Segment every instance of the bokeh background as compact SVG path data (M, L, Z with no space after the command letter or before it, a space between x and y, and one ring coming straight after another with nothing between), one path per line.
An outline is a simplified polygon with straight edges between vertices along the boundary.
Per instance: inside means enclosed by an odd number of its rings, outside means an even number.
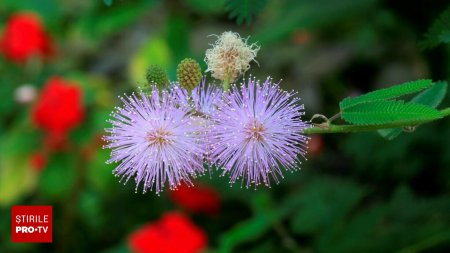
M205 71L204 52L216 38L207 35L233 30L261 45L256 64L246 73L261 79L271 76L276 80L282 79L282 88L297 90L306 107L306 120L316 113L331 116L338 112L338 102L345 97L420 78L448 80L450 76L450 50L445 44L427 50L421 43L428 28L448 7L448 1L310 0L187 0L183 1L141 0L1 0L0 5L0 235L0 252L269 252L450 252L450 121L446 119L419 127L414 133L403 134L391 142L374 133L343 134L312 136L308 158L299 172L287 173L281 183L270 188L246 189L237 184L231 187L226 179L215 173L199 179L195 188L183 188L176 192L165 191L161 195L136 193L132 181L124 186L112 174L113 165L105 164L110 152L102 149L102 137L110 113L119 102L117 96L145 84L145 72L150 63L165 67L173 81L178 62L185 57L197 58ZM53 244L11 243L11 205L53 205ZM447 95L442 104L448 107L450 100Z

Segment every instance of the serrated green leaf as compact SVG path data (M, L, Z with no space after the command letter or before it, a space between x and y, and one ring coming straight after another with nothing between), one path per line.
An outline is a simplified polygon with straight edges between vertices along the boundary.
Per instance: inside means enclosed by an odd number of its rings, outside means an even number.
M448 85L446 81L439 81L441 82L436 82L433 86L415 96L411 101L411 102L430 106L434 108L435 108L441 103L444 98L447 91L447 87Z
M340 102L340 110L344 111L349 108L360 104L365 103L383 100L387 100L396 98L402 96L420 91L431 86L432 85L432 81L428 79L422 79L424 80L419 80L408 82L398 85L387 88L374 91L357 97L351 98L350 97L346 98Z
M448 8L434 21L432 25L428 30L420 44L420 46L424 49L434 48L435 47L442 43L450 43L450 8Z
M404 121L412 122L411 124L419 123L425 120L434 120L442 117L441 113L437 110L431 107L414 103L405 103L402 101L375 101L373 102L362 103L351 107L342 112L342 118L350 123L358 125L375 125L393 123L398 123Z
M447 82L443 81L436 83L431 87L415 96L411 101L412 102L429 106L435 108L441 103L447 91ZM389 140L391 140L395 138L402 133L402 128L392 128L390 129L382 129L377 132L383 137Z

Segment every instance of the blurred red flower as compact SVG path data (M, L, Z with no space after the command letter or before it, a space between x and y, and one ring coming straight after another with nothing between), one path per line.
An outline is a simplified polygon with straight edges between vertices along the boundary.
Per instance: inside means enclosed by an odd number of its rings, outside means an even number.
M8 59L20 63L24 62L34 55L47 58L53 55L54 48L51 40L42 25L40 18L35 14L26 12L28 13L18 13L11 16L6 25L3 36L0 40L0 49Z
M312 135L310 140L309 143L308 154L313 157L319 155L322 151L324 147L324 140L322 136L320 135Z
M219 194L212 188L200 185L197 185L193 187L190 187L186 185L181 185L178 189L170 192L171 199L176 203L188 211L198 213L203 213L211 215L217 214L219 210L220 206L220 201Z
M32 112L33 121L36 126L46 131L48 134L46 142L50 147L55 147L65 142L69 131L80 124L84 117L85 112L82 103L82 91L76 84L58 77L52 77L46 83L41 94Z
M33 154L30 159L31 166L34 170L38 171L42 171L47 164L47 160L44 154L40 152L37 152Z
M160 220L154 223L145 225L130 235L128 241L130 248L137 253L194 253L199 252L207 246L207 237L203 230L198 227L182 214L174 212L170 212L165 214Z

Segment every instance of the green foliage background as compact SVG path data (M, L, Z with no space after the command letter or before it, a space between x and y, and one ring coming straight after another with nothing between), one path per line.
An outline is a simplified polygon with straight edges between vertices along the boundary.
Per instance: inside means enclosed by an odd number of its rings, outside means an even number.
M0 58L0 252L129 252L126 241L129 234L143 224L156 220L165 212L178 209L166 193L159 197L153 194L135 194L133 184L122 186L111 173L113 166L104 164L110 153L96 144L103 133L109 113L118 102L117 96L144 84L146 67L157 64L167 69L171 80L175 79L177 62L186 57L196 58L206 70L203 60L205 51L215 38L207 36L232 29L262 46L258 56L259 67L254 64L249 72L261 79L271 76L276 80L282 79L282 88L298 90L307 111L306 120L316 113L332 115L339 111L339 101L346 97L417 79L448 80L450 76L450 53L448 45L448 3L444 1L420 1L412 4L408 1L354 0L266 0L262 1L208 0L163 1L153 0L88 0L1 0L0 5L0 32L10 14L26 10L38 12L58 46L58 58L45 65L31 64L21 67ZM230 188L226 179L213 174L211 181L207 175L201 181L215 188L220 193L222 204L219 214L213 217L191 214L192 220L207 232L209 240L208 252L450 252L450 123L447 119L418 127L413 134L403 134L391 141L383 139L376 133L327 135L321 137L324 145L310 154L301 171L286 175L285 180L269 189L243 189L236 185ZM41 88L49 76L56 74L76 81L83 87L87 117L83 124L72 132L71 139L80 148L89 148L89 158L65 153L53 155L44 171L37 173L30 168L27 158L41 146L42 133L33 127L30 121L30 108L14 101L14 90L25 82ZM12 205L33 205L46 204L54 206L54 244L14 244L10 242L10 209ZM430 101L426 92L411 98L417 103L434 107L441 101ZM350 106L349 112L377 108L375 102ZM445 88L436 84L428 93L445 95ZM393 128L380 134L395 137L402 131ZM394 109L403 110L402 102L390 101ZM450 99L441 95L442 105L449 105ZM435 47L426 51L420 48Z

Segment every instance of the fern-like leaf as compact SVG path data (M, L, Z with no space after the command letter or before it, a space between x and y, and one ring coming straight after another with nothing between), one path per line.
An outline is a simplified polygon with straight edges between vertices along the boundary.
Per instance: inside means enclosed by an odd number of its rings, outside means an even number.
M403 129L401 128L389 128L387 129L381 129L377 130L378 134L382 137L388 140L392 140L400 135L403 131Z
M424 49L428 49L433 48L437 46L442 43L450 43L450 6L434 21L432 25L428 30L424 37L426 37L421 41L420 46Z
M417 92L424 89L429 87L432 85L432 81L427 79L422 79L424 80L419 80L415 81L407 82L403 84L397 85L387 88L374 91L357 97L351 98L350 97L346 98L340 102L340 109L343 111L349 108L360 104L377 101L383 100L387 100L399 97L405 95Z
M226 0L226 9L229 13L229 18L235 18L238 25L241 25L244 21L248 26L252 21L254 16L258 14L263 10L267 3L267 0Z
M448 84L444 81L440 81L442 82L437 82L430 88L420 93L413 98L410 102L426 105L435 108L440 104L445 96L447 89ZM382 129L377 132L383 137L389 140L391 140L395 138L402 133L402 128L392 128L390 129Z
M431 107L414 103L405 103L402 101L375 101L373 102L369 102L356 105L342 112L342 118L347 122L358 125L375 125L404 122L408 121L413 125L422 121L438 119L442 117L441 113L437 110Z
M420 93L413 98L412 98L411 102L425 105L430 106L434 108L436 108L443 100L447 91L447 87L448 85L446 81L440 81L435 83L432 87Z

